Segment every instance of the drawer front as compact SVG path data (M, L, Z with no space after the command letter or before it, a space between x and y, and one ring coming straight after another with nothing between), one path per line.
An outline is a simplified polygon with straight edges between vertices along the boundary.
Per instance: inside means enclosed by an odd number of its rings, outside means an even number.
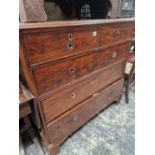
M68 83L69 83L82 76L93 71L94 71L97 66L97 62L96 53L73 59L56 63L57 64L49 64L40 66L40 67L33 70L34 76L36 81L39 94L42 94L46 92L50 91Z
M101 26L101 28L100 33L101 33L100 37L100 41L99 46L102 47L107 46L113 43L117 42L121 42L127 40L131 40L132 38L132 25L134 24L130 23L122 23L118 24L113 24L115 25L109 24Z
M129 44L125 44L118 46L104 50L81 57L75 58L70 60L64 61L59 62L55 64L51 64L43 65L33 70L34 75L38 89L40 95L41 94L50 91L61 86L71 82L83 76L92 72L97 69L118 61L118 60L126 58L128 53L129 48Z
M28 54L31 62L31 64L40 63L40 62L43 63L45 62L54 60L69 56L86 51L97 48L97 39L98 31L97 33L97 28L96 26L94 27L90 27L86 29L73 30L59 31L46 32L42 33L30 34L25 35L25 39L28 50Z
M119 96L120 97L122 90L123 80L119 80L110 86L104 89L97 93L93 96L82 103L75 107L69 111L65 113L55 120L52 123L48 124L48 128L50 136L52 143L59 143L61 142L76 130L84 124L103 109L109 104L114 101L118 100Z
M102 49L99 53L98 51L98 67L102 67L118 61L121 59L127 59L129 51L130 43L125 43L127 44L124 44L116 46L103 50Z
M109 84L118 79L122 77L124 66L125 61L122 61L120 62L107 67L106 69L102 69L97 71L94 73L82 79L69 84L54 91L49 95L50 97L41 100L41 102L43 109L46 121L49 122L49 121L54 119L55 118L84 100L89 97L96 92L100 90Z

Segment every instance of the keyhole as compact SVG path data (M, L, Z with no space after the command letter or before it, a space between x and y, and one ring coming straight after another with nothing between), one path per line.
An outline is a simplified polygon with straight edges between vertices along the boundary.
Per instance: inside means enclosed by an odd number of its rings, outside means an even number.
M71 69L71 73L72 72L75 70Z
M69 41L72 41L72 35L71 32L68 36Z
M70 42L69 44L69 48L72 48L72 44Z
M67 46L67 49L71 51L75 48L74 47L73 42L69 42Z
M69 71L71 74L72 76L74 74L75 70L75 68L74 67L70 67L69 70Z
M73 92L71 95L73 99L76 97L76 94Z

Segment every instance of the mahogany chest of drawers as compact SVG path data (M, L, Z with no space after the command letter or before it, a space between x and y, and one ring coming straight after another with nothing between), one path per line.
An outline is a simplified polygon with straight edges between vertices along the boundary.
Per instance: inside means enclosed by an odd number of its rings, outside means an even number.
M124 69L132 37L134 23L134 19L129 19L99 20L77 21L53 22L20 24L20 73L23 78L34 95L38 102L39 111L42 125L40 133L50 154L53 155L57 154L60 144L71 134L102 110L114 101L119 101L122 91Z

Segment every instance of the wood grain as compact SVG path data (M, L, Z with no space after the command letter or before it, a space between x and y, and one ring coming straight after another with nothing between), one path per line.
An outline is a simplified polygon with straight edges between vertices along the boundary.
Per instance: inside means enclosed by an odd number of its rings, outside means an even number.
M95 20L73 21L46 22L42 23L28 23L20 24L20 73L30 89L35 96L39 109L39 113L41 117L41 134L49 152L52 155L56 155L60 146L64 140L81 126L103 109L108 106L111 102L120 100L123 79L122 81L126 61L128 56L129 47L132 41L134 22L134 18L129 18L127 19L117 19Z
M99 46L106 46L110 44L112 44L116 42L120 42L124 40L131 40L132 34L132 23L119 23L115 24L116 25L112 24L102 25L100 30L101 34L99 35L101 35L100 39Z
M59 59L68 56L73 55L79 53L97 48L97 40L98 30L96 26L92 26L86 29L80 29L80 32L78 29L73 31L73 30L68 29L64 31L55 31L47 32L43 33L31 34L25 36L25 40L28 48L28 53L30 60L32 64L38 63L42 61L46 61ZM92 35L95 31L96 35Z
M46 92L50 91L68 83L69 83L85 75L89 74L98 69L106 66L122 59L127 58L128 54L129 43L125 44L103 50L80 57L75 58L60 62L58 61L57 63L53 64L49 63L44 65L38 66L38 68L33 69L34 76L36 81L39 93L42 94Z
M122 69L124 66L122 62L122 61L118 63L113 65L105 69L102 69L93 74L90 75L84 78L83 78L77 82L74 82L59 89L50 94L48 98L43 100L41 102L45 116L46 121L48 122L63 113L69 109L73 107L77 104L81 102L92 95L96 92L105 87L105 86L122 77Z
M52 144L56 144L68 137L68 136L84 124L91 118L101 111L104 108L113 101L117 100L120 96L122 89L123 80L119 80L110 86L102 90L95 95L97 96L94 96L88 99L81 104L78 105L78 106L64 114L60 117L54 121L49 124L48 123L50 135L52 143Z

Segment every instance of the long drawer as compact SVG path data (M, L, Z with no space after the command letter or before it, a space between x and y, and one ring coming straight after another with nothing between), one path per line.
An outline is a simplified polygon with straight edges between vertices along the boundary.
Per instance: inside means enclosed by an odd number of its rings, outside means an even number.
M31 64L42 63L49 61L50 61L63 58L69 56L86 51L95 49L98 47L97 46L98 26L90 26L89 28L83 29L85 28L80 29L72 30L74 29L61 30L57 30L49 32L35 33L25 35L25 40L28 50L28 54Z
M48 129L51 139L52 143L59 143L61 142L77 129L80 127L99 112L107 106L107 105L116 100L120 97L122 89L123 80L120 80L118 81L106 88L95 94L90 98L85 101L69 111L65 113L55 120L48 124Z
M121 45L110 48L103 50L84 56L68 60L61 61L54 64L49 63L49 64L42 65L39 67L34 69L33 71L37 86L40 95L41 94L50 91L61 86L71 82L85 75L105 66L120 60L126 58L128 54L129 42L125 44Z
M132 38L132 24L134 23L118 23L116 24L112 24L102 25L100 29L100 39L99 46L102 47L110 45L117 42L122 42L126 40L131 40Z
M123 71L124 67L124 62L126 61L121 61L112 65L111 65L104 69L101 69L97 71L90 75L86 76L83 78L57 89L51 93L50 93L49 97L40 99L43 109L46 121L48 122L52 120L66 111L73 107L77 104L81 102L95 93L114 81L121 78L122 76Z

